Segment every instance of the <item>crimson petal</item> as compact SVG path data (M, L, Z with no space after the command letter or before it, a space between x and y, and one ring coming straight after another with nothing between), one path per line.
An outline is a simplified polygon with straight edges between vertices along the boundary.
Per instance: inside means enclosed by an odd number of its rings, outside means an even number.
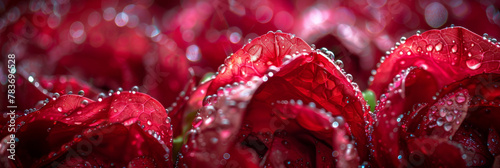
M371 85L370 89L374 91L376 95L380 95L385 92L385 88L396 74L409 67L414 66L423 68L431 74L436 80L437 84L437 88L441 88L449 83L471 76L485 72L490 73L499 73L499 68L500 64L497 57L500 53L500 48L494 43L462 27L453 27L440 30L432 30L412 36L405 40L401 41L401 45L397 46L390 54L382 58L380 66L377 70Z
M270 32L253 40L242 48L226 59L224 64L219 67L218 74L209 87L207 91L208 95L214 94L218 88L225 86L227 84L231 84L235 82L247 81L254 76L263 76L267 69L272 66L279 67L283 64L282 59L287 55L292 55L301 52L311 52L311 47L300 38L295 38L294 35L277 32Z
M29 139L36 140L31 136L45 137L46 141L39 142L19 141L17 150L25 155L16 156L17 160L21 160L23 166L61 165L74 166L78 165L83 166L97 165L106 167L115 166L126 166L138 161L150 160L157 166L171 166L172 132L170 120L159 102L147 95L133 91L124 92L119 91L106 98L99 98L97 102L78 95L64 95L57 99L49 102L39 110L16 119L17 127L16 137L24 140ZM8 134L7 127L3 127L2 135ZM116 156L116 152L124 154ZM39 143L46 143L44 146ZM3 155L7 155L4 151ZM36 146L29 145L36 144Z

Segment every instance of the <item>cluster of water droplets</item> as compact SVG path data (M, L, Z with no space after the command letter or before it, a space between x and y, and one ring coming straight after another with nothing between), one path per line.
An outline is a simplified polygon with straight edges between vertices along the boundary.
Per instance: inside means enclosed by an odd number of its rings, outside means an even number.
M326 157L333 157L337 165L350 165L347 163L353 161L351 160L359 159L357 153L355 146L355 143L350 136L346 134L345 130L346 123L345 119L341 116L332 116L332 113L322 108L317 108L315 103L313 102L306 103L302 100L289 99L291 100L278 100L272 105L286 106L286 108L277 109L272 111L278 114L272 116L287 116L292 117L287 119L294 119L292 116L285 114L279 114L282 113L287 113L280 110L286 110L290 108L295 108L302 112L306 112L299 108L306 108L309 112L313 112L321 115L328 119L329 125L328 123L324 130L331 130L334 132L333 137L333 141L341 144L336 144L330 156L322 156L322 161L326 161ZM278 138L282 139L282 144L286 146L288 145L287 138L295 138L286 136L286 127L285 130L278 130L273 134ZM285 165L304 166L301 158L296 160L285 160ZM322 152L318 150L316 155L321 156ZM273 136L270 136L270 141L272 141ZM269 133L262 133L262 132L258 134L271 134Z
M429 128L442 127L444 131L449 132L445 134L451 137L462 123L466 116L468 108L470 104L470 97L466 89L459 89L455 92L451 93L445 95L441 98L433 105L429 109L427 118L428 118Z
M396 54L400 56L410 56L414 54L423 54L431 57L433 53L440 53L439 56L434 56L438 60L444 61L448 61L452 65L459 65L461 60L465 62L466 67L472 70L477 70L482 64L483 60L488 53L481 48L478 43L477 44L474 38L470 40L465 40L460 44L454 40L451 41L451 44L447 44L441 40L434 44L430 44L423 45L427 42L421 43L417 43L416 49L408 48L401 48ZM401 37L400 41L396 42L395 46L388 51L386 51L386 55L381 57L380 61L376 64L376 68L379 68L382 63L398 49L401 45L406 43L407 39L406 37ZM486 33L482 35L482 39L495 46L500 49L500 42L495 38L489 37ZM369 78L369 85L374 81L374 77L377 73L377 69L371 70L371 75ZM417 31L416 36L421 36L421 31ZM403 65L406 63L402 60L400 63ZM450 28L457 28L452 25ZM445 58L441 56L441 55L448 56ZM423 68L428 68L424 65L422 65ZM447 52L449 53L442 53Z
M204 106L196 113L196 116L192 123L192 127L186 136L188 137L187 144L183 146L178 158L182 159L186 156L193 157L213 163L215 165L225 165L230 158L230 154L225 151L210 149L214 147L219 146L229 145L236 137L238 130L237 128L240 121L236 118L241 118L246 107L257 87L268 78L273 76L273 71L269 70L263 77L259 77L255 76L250 80L246 82L241 81L232 83L219 88L215 94L206 96L203 102ZM197 151L193 151L192 149L197 149Z

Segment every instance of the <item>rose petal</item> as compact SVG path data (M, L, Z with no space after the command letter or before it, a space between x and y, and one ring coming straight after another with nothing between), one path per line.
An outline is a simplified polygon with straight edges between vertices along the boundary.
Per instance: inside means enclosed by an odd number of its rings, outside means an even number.
M147 95L133 91L129 92L117 92L106 98L101 98L96 102L78 95L64 95L57 99L49 102L44 107L37 111L16 119L18 126L16 136L23 139L30 139L34 141L19 141L17 150L22 154L15 157L23 161L23 165L73 165L79 164L86 165L107 165L126 166L135 157L144 156L151 157L156 165L171 166L172 162L170 154L172 147L172 131L170 120L159 102ZM45 137L46 141L39 142L32 136ZM8 134L7 127L3 128L2 135ZM124 155L116 155L117 151Z
M440 30L431 30L418 35L411 36L407 39L384 59L378 69L370 88L378 95L383 93L386 86L391 82L391 78L395 76L398 72L411 66L420 67L429 72L436 80L438 89L450 83L467 77L485 72L490 73L499 73L498 68L499 64L496 60L496 55L499 55L500 49L493 43L483 39L482 37L462 27L454 27Z
M237 51L231 56L225 60L225 64L221 65L219 68L218 74L209 87L207 91L208 95L214 94L218 88L222 87L227 84L231 84L235 82L247 81L253 77L251 76L263 76L264 74L270 66L280 67L283 64L282 59L287 55L291 55L300 52L310 52L312 48L300 38L294 38L294 36L290 34L270 32L251 41L253 42L246 45L241 49Z

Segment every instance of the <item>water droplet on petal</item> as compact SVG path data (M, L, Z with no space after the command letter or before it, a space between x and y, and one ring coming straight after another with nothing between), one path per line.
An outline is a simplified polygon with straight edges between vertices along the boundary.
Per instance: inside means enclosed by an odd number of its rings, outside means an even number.
M447 122L444 126L444 130L446 131L450 131L452 127L452 125L448 123Z
M402 36L404 37L401 37L400 41L402 45L403 44L406 42L406 37Z
M341 60L337 60L336 59L335 64L341 68L345 67L344 66L343 62Z
M81 102L82 106L86 106L88 103L88 101L86 100L84 100Z
M465 102L465 96L461 93L459 93L456 98L456 102L459 104L461 104Z
M78 92L78 96L79 95L83 96L85 93L83 90L81 90Z
M470 59L466 61L466 62L467 68L468 66L471 70L475 70L478 69L481 65L480 61L476 59Z
M348 81L352 81L353 80L353 76L351 74L347 74L346 77Z
M438 126L442 126L444 123L442 118L439 118L436 122Z
M446 121L451 122L453 119L453 115L450 113L449 112L446 116Z
M253 62L259 59L262 54L262 49L263 49L262 45L257 44L257 45L252 46L248 51L248 52L250 55L251 61Z
M447 110L443 108L441 110L440 108L439 114L441 117L445 117L447 113Z
M133 86L131 89L132 93L134 94L139 91L139 87L137 86Z

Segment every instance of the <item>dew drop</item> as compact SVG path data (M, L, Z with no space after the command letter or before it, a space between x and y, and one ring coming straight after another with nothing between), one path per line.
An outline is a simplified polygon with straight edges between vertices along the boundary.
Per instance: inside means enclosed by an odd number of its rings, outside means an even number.
M34 80L34 77L30 75L28 78L28 80L31 84Z
M447 113L446 109L442 108L441 108L439 112L439 114L441 117L445 117Z
M437 107L435 106L433 106L430 108L432 113L434 114L437 110Z
M313 108L317 107L316 106L314 102L310 102L309 105L309 107Z
M132 93L134 94L139 91L139 87L137 86L133 86L131 89Z
M436 122L438 126L442 126L444 123L442 119L443 118L439 118Z
M221 74L225 72L226 70L226 66L223 64L219 66L219 73Z
M459 104L461 104L465 102L465 96L461 93L459 93L456 98L456 102Z
M444 124L444 130L446 131L450 131L452 127L452 125L448 123Z
M104 93L100 93L98 96L98 101L101 102L105 96L105 94Z
M82 90L81 90L77 93L79 94L77 95L84 96L85 92Z
M58 107L57 110L57 111L62 112L62 107Z
M344 66L343 62L341 60L337 60L336 59L335 64L341 68L345 67Z
M265 75L262 77L262 81L266 82L267 80L268 82L268 78L267 75Z
M449 112L446 116L446 121L451 122L453 119L453 115L450 113Z
M253 46L248 50L248 52L250 55L251 61L253 62L259 59L262 54L262 49L263 49L262 45L258 44Z
M404 37L401 37L400 41L402 45L403 44L406 42L406 37L402 36Z
M200 126L202 122L202 118L200 117L196 117L193 123L193 127L196 128Z
M339 125L340 124L336 121L332 123L332 127L335 128L337 128Z
M82 100L81 104L84 106L86 106L88 103L88 101L86 100Z
M481 64L478 60L474 59L470 59L466 61L466 65L472 70L474 70L478 69L481 65Z
M353 76L351 74L347 74L346 77L349 82L353 80Z

